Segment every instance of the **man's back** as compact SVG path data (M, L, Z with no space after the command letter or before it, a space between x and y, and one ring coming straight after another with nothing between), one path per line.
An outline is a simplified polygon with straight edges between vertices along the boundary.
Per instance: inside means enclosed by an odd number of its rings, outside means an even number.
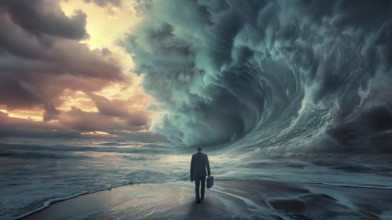
M191 166L191 175L194 177L205 177L207 174L208 171L208 175L210 175L210 169L208 157L207 155L199 151L199 152L192 155ZM207 171L206 170L207 168Z
M190 170L190 177L191 181L195 180L195 186L196 202L199 203L204 199L205 185L205 181L207 173L209 177L211 175L209 162L208 157L207 155L201 152L203 148L199 147L197 148L198 152L198 153L192 155Z

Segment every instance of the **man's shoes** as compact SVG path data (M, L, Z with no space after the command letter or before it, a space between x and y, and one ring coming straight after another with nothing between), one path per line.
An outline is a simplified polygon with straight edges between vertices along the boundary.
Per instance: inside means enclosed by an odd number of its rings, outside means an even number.
M196 202L197 204L201 203L201 200L197 200Z

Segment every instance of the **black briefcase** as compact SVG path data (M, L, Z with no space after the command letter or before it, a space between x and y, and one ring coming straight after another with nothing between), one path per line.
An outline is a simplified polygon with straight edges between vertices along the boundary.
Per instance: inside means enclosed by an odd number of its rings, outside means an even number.
M208 189L212 187L214 185L214 181L213 176L209 176L208 178L207 176L207 187Z

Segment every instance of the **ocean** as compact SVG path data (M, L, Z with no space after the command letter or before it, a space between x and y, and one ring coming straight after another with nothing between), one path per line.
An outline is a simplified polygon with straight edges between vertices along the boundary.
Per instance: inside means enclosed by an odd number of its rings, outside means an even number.
M168 163L161 155L168 154L161 143L116 142L118 143L96 140L61 140L49 141L25 140L14 140L7 144L1 144L0 151L1 188L0 189L1 200L0 219L12 219L46 207L56 201L121 185L136 183L167 181L172 181L184 178L184 173L178 172L179 168L160 166Z
M162 142L149 143L118 140L99 139L95 140L73 139L57 139L53 140L37 139L15 139L9 138L1 141L0 151L0 219L17 219L43 209L56 202L72 198L80 195L113 188L119 186L133 184L154 183L189 182L189 167L191 154L197 151L193 148ZM321 188L336 187L335 191L350 189L356 189L359 193L346 197L341 195L342 202L347 201L355 203L357 196L363 196L363 190L370 189L385 190L384 195L392 195L392 161L387 157L379 157L377 161L364 155L360 156L304 155L270 155L259 158L258 149L249 150L239 154L234 147L225 147L218 149L205 147L204 151L209 155L212 173L217 181L240 180L269 180L301 186ZM380 202L391 205L391 201L381 201ZM188 196L193 199L193 194Z

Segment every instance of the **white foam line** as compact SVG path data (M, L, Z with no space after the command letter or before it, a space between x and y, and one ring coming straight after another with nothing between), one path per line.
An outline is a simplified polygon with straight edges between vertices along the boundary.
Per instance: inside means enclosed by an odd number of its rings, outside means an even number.
M229 193L214 189L215 190L209 190L211 191L221 193L229 196L234 197L241 200L246 203L249 207L253 207L259 210L260 211L261 211L259 206L254 202L253 201L243 197L233 194Z
M220 190L212 189L209 190L215 192L219 193L236 198L244 202L248 207L252 208L252 211L255 211L259 213L270 213L271 211L272 210L265 209L258 205L253 201L244 197L240 196L230 193L224 192ZM281 213L276 212L275 215L280 215L278 216L286 220L286 216L279 214Z
M238 199L243 201L245 203L250 207L256 209L258 211L262 211L261 207L251 200L248 199L234 194L229 193L214 189L215 190L209 190L211 191L221 193L229 196L234 197Z
M225 195L233 197L242 201L249 207L252 208L249 210L259 213L267 213L271 211L272 210L268 210L265 208L263 208L253 201L249 199L234 194L221 191L221 190L212 189L209 191L211 191L224 194ZM286 220L286 216L283 215L283 216L278 212L277 212L273 214L278 215L280 215L278 216Z
M306 184L323 185L333 186L344 187L362 188L375 189L380 189L391 190L392 188L392 186L388 186L372 185L362 185L348 184L330 183L314 182L312 183L306 183ZM304 184L303 182L302 184Z
M84 192L76 194L70 196L53 199L50 199L46 200L42 206L36 209L20 215L14 218L15 219L21 219L29 216L33 214L43 210L47 208L51 205L55 203L75 198L80 196L94 193L102 191L108 190L119 187L129 185L134 184L133 182L131 183L121 184L105 188L92 191Z
M72 195L71 196L54 199L50 199L44 202L44 205L36 209L29 212L23 214L15 218L16 219L21 219L25 217L29 216L35 213L43 210L47 208L51 205L57 202L58 202L70 199L83 195L91 193L95 193L93 192L86 192L84 193L83 193ZM99 191L101 191L100 189Z

